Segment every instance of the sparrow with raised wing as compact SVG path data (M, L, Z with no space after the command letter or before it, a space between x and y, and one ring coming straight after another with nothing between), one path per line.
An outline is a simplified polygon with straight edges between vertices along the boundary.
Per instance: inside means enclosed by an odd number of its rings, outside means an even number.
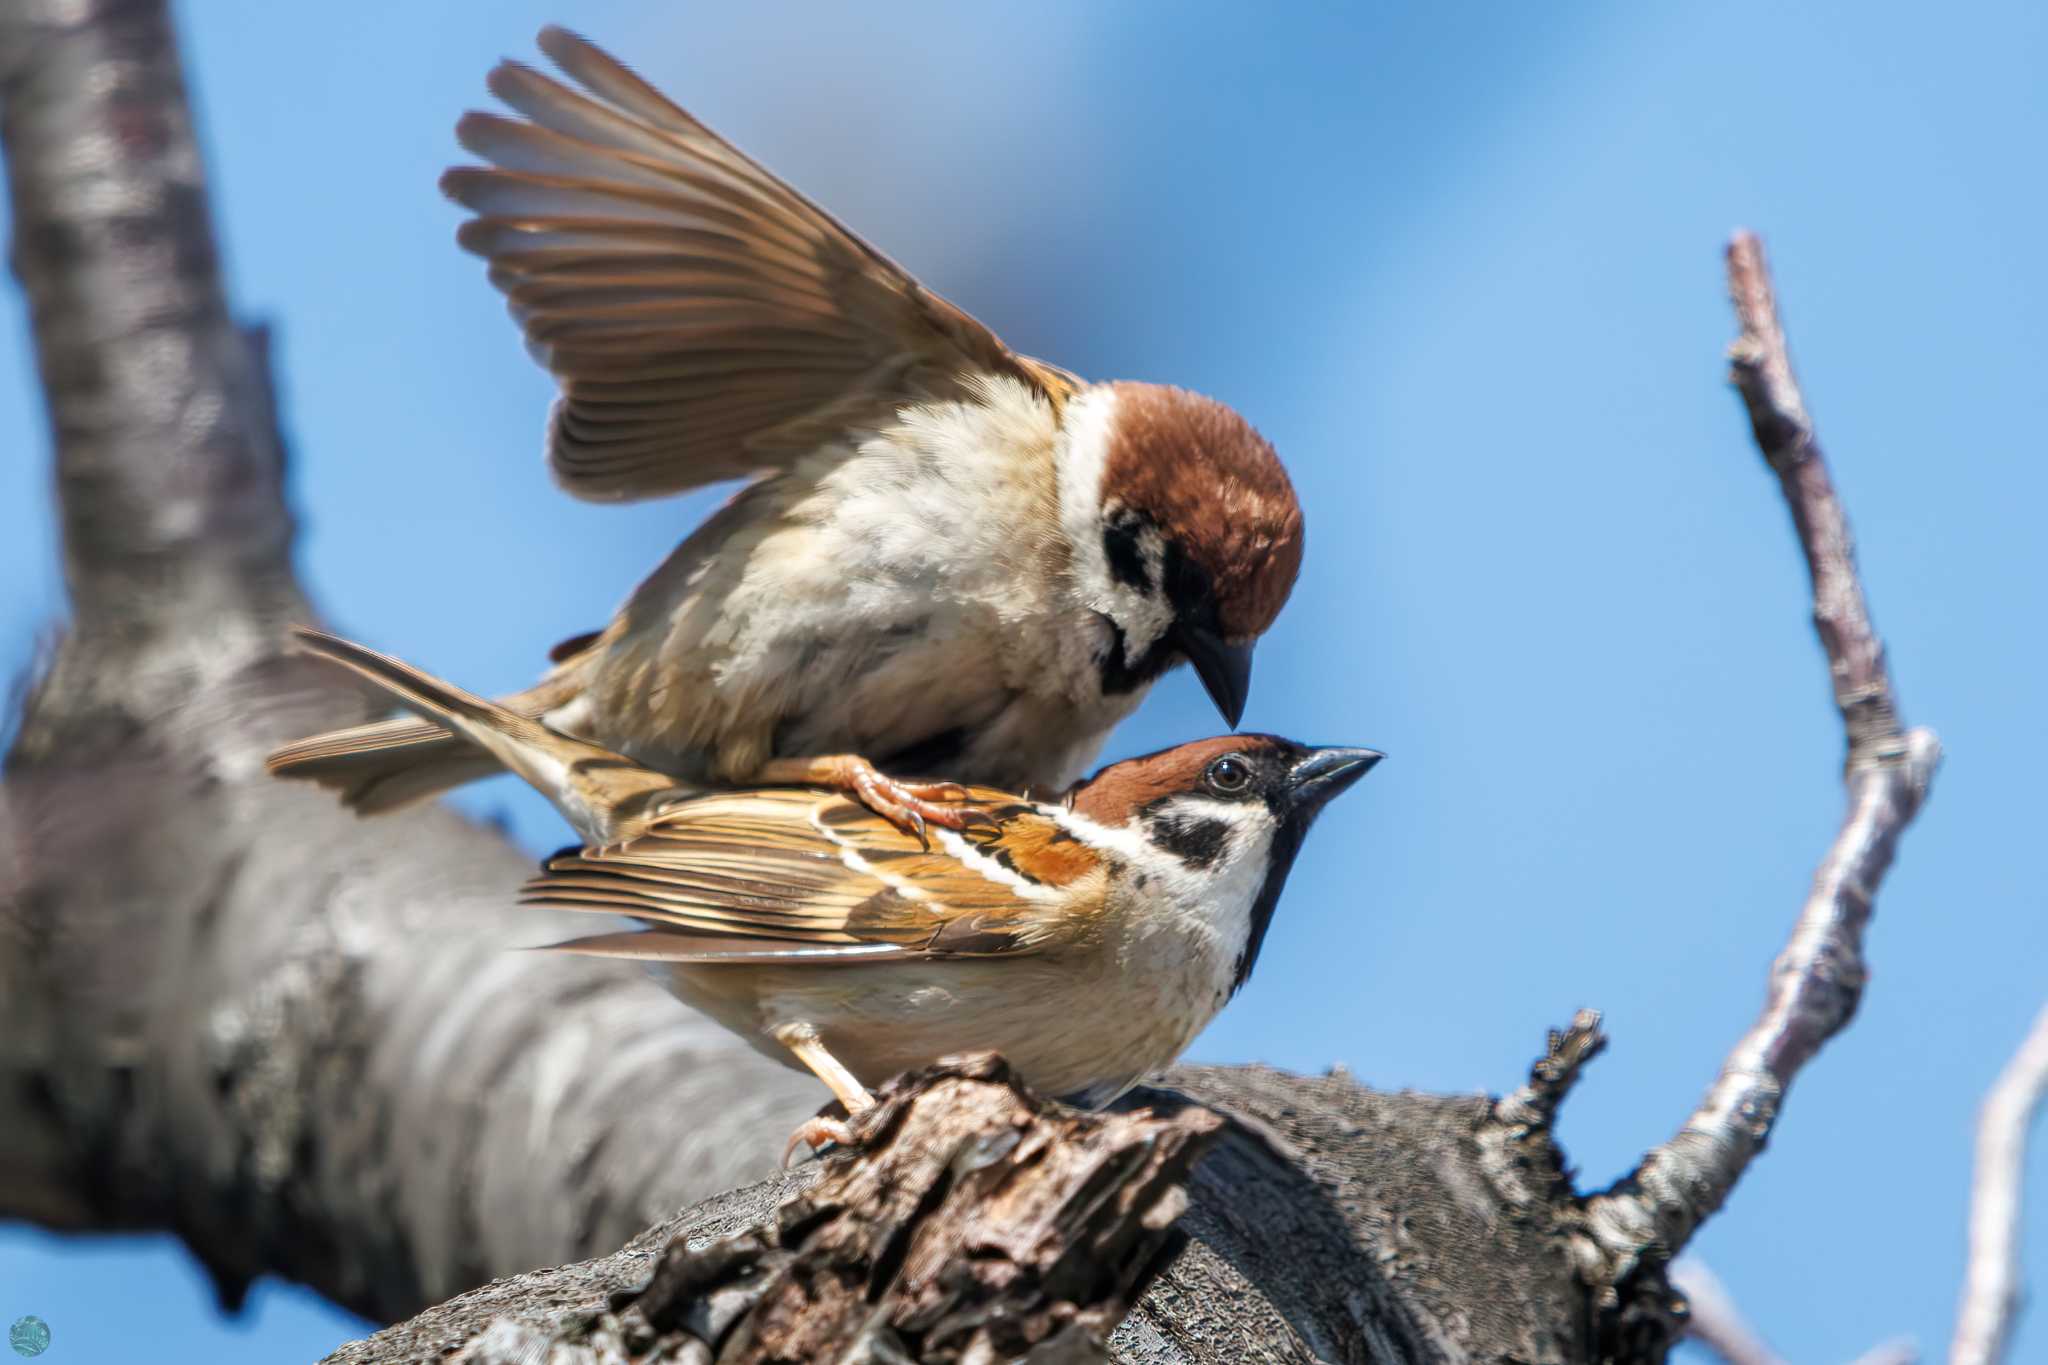
M1187 660L1233 728L1247 699L1253 646L1287 601L1303 549L1302 513L1269 443L1224 403L1156 383L1091 383L1019 354L596 47L553 27L538 40L573 85L509 61L490 74L489 87L523 119L472 113L458 124L462 144L489 164L449 171L444 189L473 212L458 240L487 261L533 352L560 381L545 445L552 474L571 495L594 500L647 499L738 477L752 479L637 588L607 628L558 647L552 672L504 706L698 787L798 783L847 789L903 825L964 823L956 789L886 779L936 772L997 788L1059 790L1076 777L1161 673ZM312 737L272 755L276 772L320 781L363 812L386 809L494 771L502 758L440 724L403 718Z
M1088 1105L1104 1104L1177 1056L1251 974L1297 848L1320 809L1381 759L1370 749L1312 748L1257 733L1207 739L1109 766L1052 803L981 788L965 793L989 814L960 833L940 827L930 848L844 793L775 787L690 796L662 775L470 694L360 645L301 629L302 646L385 687L406 707L460 732L537 786L576 827L585 844L552 857L523 895L528 904L632 916L646 928L573 940L560 950L661 963L676 994L772 1057L817 1073L850 1113L869 1103L868 1086L952 1052L995 1049L1034 1087ZM814 1139L839 1135L828 1120L799 1132Z

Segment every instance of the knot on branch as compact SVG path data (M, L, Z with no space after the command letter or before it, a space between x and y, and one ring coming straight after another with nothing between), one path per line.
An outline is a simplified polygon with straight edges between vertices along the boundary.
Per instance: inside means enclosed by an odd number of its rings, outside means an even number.
M1582 1068L1607 1047L1608 1039L1600 1027L1601 1015L1596 1009L1580 1009L1566 1030L1549 1029L1545 1054L1532 1064L1527 1082L1495 1103L1494 1117L1503 1124L1528 1128L1548 1127L1575 1083Z
M770 1224L705 1246L671 1242L644 1287L621 1294L578 1338L600 1360L683 1359L752 1362L829 1358L904 1362L1103 1359L1109 1334L1180 1242L1171 1227L1185 1205L1184 1181L1223 1123L1207 1110L1190 1107L1163 1117L1147 1111L1102 1115L1078 1113L1040 1100L1020 1086L993 1053L948 1060L891 1082L853 1123L854 1149L828 1159L816 1185L786 1201ZM497 1358L487 1353L464 1356L475 1365Z

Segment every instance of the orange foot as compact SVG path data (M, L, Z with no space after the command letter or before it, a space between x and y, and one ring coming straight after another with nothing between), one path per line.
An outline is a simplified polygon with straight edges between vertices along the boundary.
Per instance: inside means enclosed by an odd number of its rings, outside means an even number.
M926 830L929 824L958 831L972 824L993 824L995 819L985 809L968 803L969 791L957 783L905 783L884 775L865 759L855 755L835 755L814 758L769 760L761 769L757 777L767 783L824 786L849 792L876 813L928 845Z
M781 1163L786 1170L792 1163L792 1158L800 1146L808 1144L815 1153L830 1144L848 1148L854 1147L854 1135L846 1120L819 1115L807 1120L795 1130L784 1148Z

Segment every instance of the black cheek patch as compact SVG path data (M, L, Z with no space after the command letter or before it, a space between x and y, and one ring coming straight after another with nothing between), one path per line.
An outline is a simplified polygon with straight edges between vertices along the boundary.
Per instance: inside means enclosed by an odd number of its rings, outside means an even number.
M1132 519L1123 519L1105 526L1103 533L1103 547L1106 563L1113 580L1142 592L1149 592L1152 587L1139 540L1140 523Z
M1212 817L1191 817L1167 814L1152 817L1150 828L1153 842L1178 857L1185 865L1204 871L1214 865L1227 848L1230 831L1227 821Z

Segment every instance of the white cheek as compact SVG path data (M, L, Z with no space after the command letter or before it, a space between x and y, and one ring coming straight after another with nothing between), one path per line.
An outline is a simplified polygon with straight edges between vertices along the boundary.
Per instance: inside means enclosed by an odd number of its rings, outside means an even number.
M1139 875L1144 881L1143 895L1153 911L1143 917L1147 932L1172 938L1190 947L1207 962L1217 1003L1228 997L1238 962L1249 946L1253 908L1266 881L1274 831L1273 816L1261 802L1229 802L1188 795L1176 801L1171 811L1187 819L1222 820L1229 831L1220 854L1207 868L1192 867L1176 855L1154 845L1132 826L1106 828L1068 810L1058 818L1085 839L1122 855L1133 874L1128 883L1135 888Z
M1230 829L1223 853L1207 868L1197 870L1166 854L1189 929L1210 933L1216 946L1232 968L1249 945L1252 911L1266 880L1273 832L1271 815L1262 803L1230 803L1189 798L1177 804L1189 819L1219 819Z
M1140 592L1112 575L1103 549L1103 479L1117 395L1107 388L1088 390L1071 403L1064 419L1057 457L1061 526L1071 550L1071 594L1080 607L1111 617L1122 629L1125 639L1124 663L1134 664L1148 652L1173 624L1171 611L1162 594ZM1163 550L1156 532L1148 532L1140 547L1151 583L1159 583Z
M1095 387L1074 398L1063 417L1057 460L1062 529L1077 551L1091 554L1098 564L1101 559L1099 510L1110 432L1118 395L1112 389Z

